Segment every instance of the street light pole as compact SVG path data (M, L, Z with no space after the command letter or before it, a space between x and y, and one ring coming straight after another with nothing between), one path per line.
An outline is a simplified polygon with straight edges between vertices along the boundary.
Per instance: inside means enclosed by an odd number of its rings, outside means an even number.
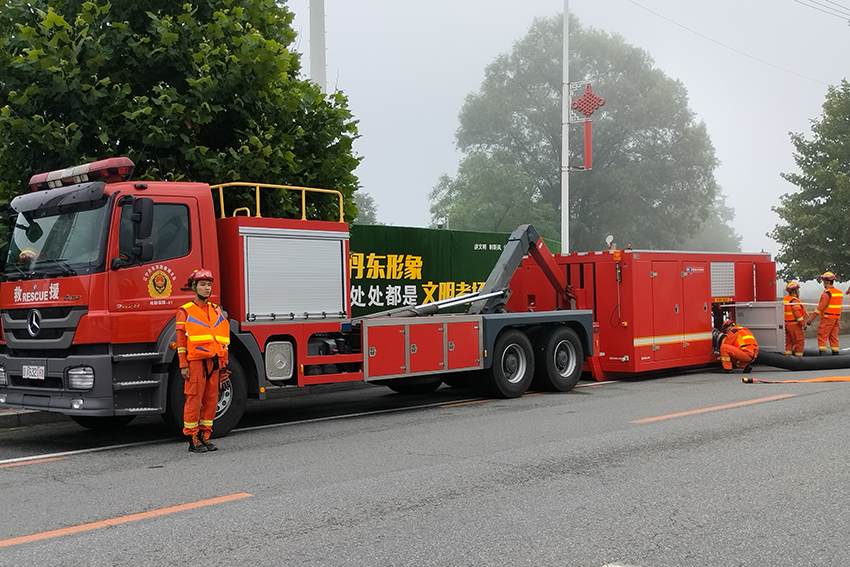
M311 0L309 5L310 33L310 63L311 79L318 84L322 92L326 92L326 58L325 35L325 19L324 0Z
M561 162L561 254L569 254L569 119L570 92L569 81L569 0L564 0L563 37L563 70L562 101L562 137Z

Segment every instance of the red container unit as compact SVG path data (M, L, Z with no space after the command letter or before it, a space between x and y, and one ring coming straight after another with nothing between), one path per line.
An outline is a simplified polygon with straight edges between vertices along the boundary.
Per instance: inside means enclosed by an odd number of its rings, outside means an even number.
M600 380L647 372L715 363L717 359L712 346L712 331L720 326L724 317L734 316L735 304L745 302L776 302L776 270L769 254L703 253L624 250L584 253L556 256L556 262L565 271L574 299L571 305L561 305L552 287L544 285L546 278L536 264L526 259L511 281L512 295L506 307L514 311L544 311L559 308L591 309L594 315L594 355L588 362L594 378Z

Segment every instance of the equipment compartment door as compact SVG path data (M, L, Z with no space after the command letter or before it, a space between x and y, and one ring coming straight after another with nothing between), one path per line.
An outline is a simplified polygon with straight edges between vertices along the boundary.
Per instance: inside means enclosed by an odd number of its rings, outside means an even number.
M481 356L481 343L480 322L476 321L465 322L447 323L448 355L448 369L477 368L482 367Z
M661 261L653 261L651 283L652 294L653 340L654 360L659 361L677 359L681 359L683 355L682 288L680 266L679 262Z
M712 331L710 285L708 267L706 262L684 262L684 274L682 282L683 294L684 345L684 357L710 357L712 352Z
M389 325L385 326L369 326L364 337L364 379L401 375L406 374L406 334L404 325Z
M419 324L411 323L408 328L409 338L410 373L416 373L433 372L445 370L445 333L443 323L429 323Z

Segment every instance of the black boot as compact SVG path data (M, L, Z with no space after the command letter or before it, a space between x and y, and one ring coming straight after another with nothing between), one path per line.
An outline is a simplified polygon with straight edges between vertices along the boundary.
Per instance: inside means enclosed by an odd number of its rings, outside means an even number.
M199 439L202 444L206 449L208 451L214 451L219 450L214 444L210 442L210 433L202 431L199 435Z
M753 369L752 364L748 364L744 367L743 372L746 374L750 373L752 370Z
M201 441L197 435L190 435L189 438L189 444L188 451L195 453L204 453L209 450Z

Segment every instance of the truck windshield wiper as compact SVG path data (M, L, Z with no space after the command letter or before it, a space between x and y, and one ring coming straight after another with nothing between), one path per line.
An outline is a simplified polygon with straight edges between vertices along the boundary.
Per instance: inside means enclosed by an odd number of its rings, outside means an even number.
M45 259L37 262L37 264L42 264L46 262L51 262L57 266L61 269L64 276L73 276L77 275L75 271L66 263L65 259Z
M23 271L20 267L15 264L7 264L4 269L4 273L7 277L13 273L9 268L14 268L20 275L22 279L27 279L33 275Z

